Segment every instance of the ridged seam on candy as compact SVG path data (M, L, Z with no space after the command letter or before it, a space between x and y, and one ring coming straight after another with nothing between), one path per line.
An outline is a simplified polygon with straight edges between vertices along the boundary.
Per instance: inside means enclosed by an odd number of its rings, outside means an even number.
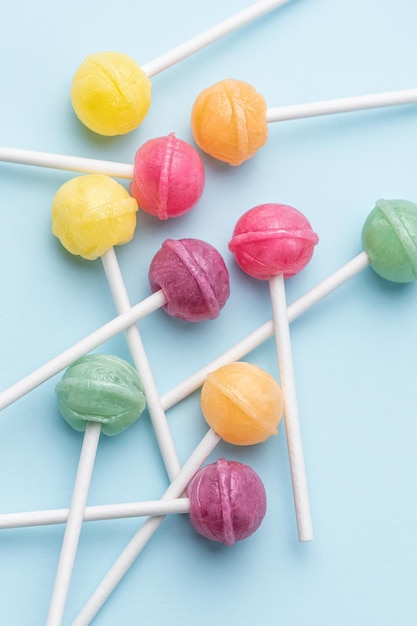
M191 276L197 284L201 295L204 299L210 312L210 319L215 319L220 314L220 309L216 295L210 282L206 278L206 274L201 272L201 268L200 263L196 261L195 257L180 240L168 240L168 242L173 242L170 246L173 251L181 260ZM211 297L206 297L208 292ZM165 242L167 246L169 244Z
M403 248L406 256L408 259L413 269L415 277L417 278L417 260L413 261L417 258L417 243L413 240L415 239L409 231L406 224L392 207L391 202L383 199L377 201L376 205L384 215L395 233L401 232L401 237L398 235L398 241ZM414 254L410 254L409 250L414 251ZM404 241L405 237L408 238L406 242Z

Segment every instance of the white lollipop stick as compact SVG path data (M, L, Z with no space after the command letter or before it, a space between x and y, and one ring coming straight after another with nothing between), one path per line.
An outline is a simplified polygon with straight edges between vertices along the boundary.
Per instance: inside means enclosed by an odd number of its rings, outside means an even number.
M268 109L266 114L267 122L274 122L290 120L334 114L351 112L375 108L412 104L417 102L417 89L407 89L396 91L379 93L353 97L349 97L296 105L282 106Z
M76 554L79 538L93 470L101 429L101 424L96 422L87 422L80 459L64 536L47 620L47 626L61 626Z
M143 66L142 69L149 78L172 66L182 60L204 48L230 33L246 25L252 21L289 2L289 0L260 0L252 5L193 38L178 46Z
M126 336L131 355L144 387L148 410L163 459L170 481L172 481L179 472L181 467L167 421L156 386L139 331L135 324L126 329ZM118 313L122 314L128 311L131 307L129 299L117 259L114 248L109 248L101 258Z
M268 109L266 115L268 123L357 111L375 108L412 104L417 102L417 89L404 90L322 101L296 105L282 106ZM14 148L0 147L0 161L18 164L43 167L76 172L94 174L102 174L117 178L133 180L133 165L108 161L78 157Z
M72 623L72 626L87 626L94 617L131 566L142 550L166 517L161 515L154 517L148 517L127 545L78 615ZM214 449L220 440L219 436L210 428L205 436L184 465L176 478L170 485L161 498L162 501L177 498L181 495L194 475Z
M104 343L139 320L165 304L166 300L161 290L137 304L127 312L120 315L109 322L5 390L0 393L0 410L4 409L67 367L76 360ZM208 373L225 364L241 359L264 342L273 336L273 321L269 320L214 360L200 369L161 397L161 404L165 411L181 401L200 387L203 383ZM316 286L288 307L288 320L292 322L347 281L369 265L369 259L364 251L356 257Z
M136 517L190 513L190 500L185 497L179 498L167 501L163 500L156 500L125 503L104 505L88 506L84 508L83 522L100 521L131 518ZM67 522L69 515L70 508L65 508L61 509L52 509L14 513L0 514L0 530L39 526L63 524Z
M30 150L0 147L0 161L24 165L36 166L54 169L93 174L102 174L117 178L133 180L134 166L128 164L80 157L76 157Z
M313 539L313 532L304 459L294 373L286 298L286 293L283 274L270 277L269 282L273 316L273 326L278 358L280 381L285 401L284 414L287 442L295 507L299 541L309 541Z

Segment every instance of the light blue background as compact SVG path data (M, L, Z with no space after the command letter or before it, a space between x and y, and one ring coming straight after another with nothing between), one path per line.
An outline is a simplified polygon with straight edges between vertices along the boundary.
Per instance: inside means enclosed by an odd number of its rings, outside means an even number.
M369 268L292 324L292 344L315 535L314 543L299 544L296 531L284 430L265 444L247 449L220 444L210 460L223 456L249 463L263 478L268 494L268 513L258 533L229 549L195 535L185 516L168 518L94 621L98 626L238 624L242 626L275 623L287 626L413 626L417 619L417 417L416 413L417 285L388 285ZM143 64L250 4L243 0L112 2L14 0L3 6L0 30L0 141L2 145L131 162L137 147L147 139L172 132L192 142L189 119L191 105L200 90L225 77L241 78L253 84L272 106L415 87L417 71L416 41L417 3L409 0L297 0L153 78L153 107L139 130L114 140L94 136L81 126L71 109L68 95L73 72L87 54L110 49L127 53ZM416 152L417 106L404 107L271 125L268 143L254 159L235 169L203 157L208 180L200 204L182 219L161 223L140 213L135 240L117 251L131 300L137 302L149 294L147 272L151 258L166 237L200 237L217 246L230 269L231 297L218 320L191 326L174 320L159 311L139 324L161 395L271 317L267 283L255 282L237 269L227 247L235 222L244 211L263 202L283 202L295 206L307 216L321 239L311 262L302 273L286 282L289 304L361 251L360 233L364 219L379 197L417 200ZM72 174L0 163L1 339L0 387L4 389L114 316L115 311L100 262L85 262L67 254L50 232L50 205L55 192ZM2 412L0 428L0 511L9 512L69 506L82 439L58 415L54 393L57 376ZM0 538L0 623L9 626L38 626L45 623L64 530L64 526L2 531ZM146 415L128 432L114 439L101 438L89 500L93 504L158 498L167 486L166 474ZM140 524L135 520L84 524L64 623L68 625ZM206 431L196 393L167 414L180 457L183 462ZM269 340L246 358L278 376L274 342ZM122 334L98 349L131 359Z

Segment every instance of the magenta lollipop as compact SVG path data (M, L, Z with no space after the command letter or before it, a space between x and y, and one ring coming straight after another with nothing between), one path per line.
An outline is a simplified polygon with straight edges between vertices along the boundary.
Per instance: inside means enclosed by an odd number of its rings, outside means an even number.
M152 259L149 271L149 278L150 286L153 292L163 289L167 302L163 308L170 315L191 322L197 322L216 318L230 295L229 274L223 259L219 252L210 244L199 239L186 238L178 240L168 239L163 242L162 246Z
M192 525L195 531L206 538L230 546L251 536L260 526L265 516L267 503L265 488L259 475L247 464L222 458L199 469L191 480L187 488L187 497L106 505L88 506L84 508L84 521L93 521L145 516L188 513ZM0 529L15 528L63 523L68 520L69 509L47 509L47 510L0 514Z
M273 313L273 318L281 384L284 393L285 405L284 413L299 539L304 542L313 539L312 525L297 404L285 291L284 278L295 275L305 267L311 258L318 239L306 217L298 210L290 206L279 204L264 204L249 210L237 222L229 246L238 264L246 273L255 278L269 281Z
M231 461L221 458L216 462L204 467L197 472L191 481L187 490L190 501L190 520L196 532L211 540L221 542L229 546L248 537L258 529L266 513L266 496L263 484L257 473L247 465L235 461Z

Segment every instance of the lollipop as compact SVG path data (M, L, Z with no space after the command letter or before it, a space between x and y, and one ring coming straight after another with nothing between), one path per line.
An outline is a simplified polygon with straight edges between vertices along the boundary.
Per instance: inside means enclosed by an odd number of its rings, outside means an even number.
M248 445L262 442L277 433L278 426L282 416L281 391L275 381L260 368L245 362L238 362L225 365L208 374L203 386L201 394L201 406L203 414L207 422L215 432L220 434L223 440L234 445Z
M194 207L200 198L204 188L205 174L202 162L198 154L191 145L175 137L174 132L166 137L161 137L147 141L137 152L135 158L133 180L130 191L141 209L161 219L180 216Z
M221 309L225 304L230 294L228 271L222 258L214 247L204 241L189 238L179 240L167 239L152 259L149 270L149 282L153 292L163 291L167 301L163 308L170 315L186 321L196 322L217 318Z
M252 535L261 523L266 513L266 495L261 479L249 466L236 462L229 462L224 459L220 459L216 462L198 471L189 484L187 490L190 500L190 520L196 532L211 540L222 542L229 546Z
M11 386L0 394L0 411L10 405L62 370L75 360L93 350L144 317L165 304L166 298L161 290L135 305L128 311L114 318L104 325ZM380 249L379 262L373 269L377 271L383 262L386 271L390 266L400 282L406 282L413 276L412 271L415 255L404 256L400 239L405 235L407 241L417 243L417 205L407 200L378 200L375 208L369 215L369 222L371 215L381 215L380 206L389 207L397 217L396 223L404 224L404 229L394 228L392 223L389 229L383 221L379 219L372 225L374 246L378 240L378 231L381 235L390 233L390 240L399 243L388 250L383 244ZM171 407L199 388L210 372L228 363L242 358L274 335L273 319L263 324L214 360L207 364L162 396L161 403L165 410ZM338 270L333 273L288 307L288 321L292 322L343 284L370 265L368 253L372 255L372 248L367 251L363 251ZM409 253L413 251L413 246L408 246Z
M244 81L232 79L225 79L214 84L201 92L196 99L192 108L191 119L192 132L197 145L206 153L217 159L236 166L253 157L260 148L266 143L268 135L267 123L273 122L381 107L412 103L417 102L417 89L413 89L312 103L267 109L264 97L256 91L254 87Z
M83 521L94 521L154 515L161 515L189 513L191 523L196 532L211 540L221 542L229 546L252 535L259 527L266 513L266 495L264 486L258 474L247 465L235 461L219 460L199 470L192 479L187 488L188 498L184 497L170 500L161 500L111 505L91 506L84 509ZM68 519L69 509L51 510L0 515L0 529L56 524L64 522Z
M264 280L269 280L274 319L274 324L279 363L280 377L285 400L285 419L299 538L303 541L310 541L313 536L300 430L294 378L285 292L284 279L294 275L304 268L311 258L318 239L305 216L292 207L278 204L267 204L258 206L248 211L237 221L229 247L239 266L252 277Z
M52 209L52 232L59 239L61 243L71 254L79 255L88 260L94 260L101 256L109 249L116 245L121 245L130 241L133 237L136 226L137 203L121 185L109 177L102 175L78 176L68 181L58 189L53 200Z
M125 361L115 356L95 354L83 357L68 369L56 389L59 401L59 410L66 421L76 430L85 431L84 442L82 449L56 576L48 617L47 625L61 624L68 592L90 484L100 433L112 436L122 432L137 420L143 412L146 403L142 384L135 370Z
M164 493L161 499L166 500L178 497L185 489L198 469L213 450L223 436L229 437L231 430L243 426L247 432L242 438L241 445L251 445L266 439L271 433L275 433L282 416L283 406L283 397L279 386L272 376L257 366L242 362L230 365L234 371L229 376L223 371L217 373L223 382L230 385L230 389L224 389L223 398L220 403L224 414L216 432L211 428L183 466L179 474ZM73 622L73 626L79 626L89 624L162 522L164 517L149 517L131 540ZM204 418L211 414L210 398L205 398ZM248 397L247 386L255 392ZM219 405L217 401L213 406L213 411L217 411ZM242 416L242 423L237 422L236 415ZM243 422L248 422L253 425L247 428ZM202 395L202 404L205 391L203 384Z
M16 162L58 169L63 169L122 178L132 179L131 193L142 210L163 220L182 215L195 206L200 198L204 188L205 174L201 159L196 150L188 143L176 137L173 132L168 135L148 140L138 149L132 166L126 164L37 152L0 148L0 160Z
M135 221L135 210L136 204L123 187L110 178L102 175L87 175L74 178L63 185L58 191L54 199L52 210L53 232L60 240L64 247L72 253L91 260L100 256L119 312L124 313L130 309L130 303L113 246L126 241L133 236ZM159 397L140 334L137 326L131 326L126 331L128 343L135 365L139 372L145 388L149 412L170 480L178 473L180 466L164 412L161 406ZM228 296L228 273L219 254L212 251L212 263L207 265L206 272L211 273L215 265L221 264L221 269L217 270L217 275L223 282L220 309ZM192 274L197 275L195 260L191 258L194 268L187 280L195 282ZM178 279L181 284L185 277L184 272ZM212 310L207 317L213 317ZM124 235L120 238L119 230ZM206 248L213 249L206 243ZM127 226L124 224L126 215Z
M89 55L74 73L71 90L71 103L79 120L92 131L105 136L113 136L127 133L139 126L148 112L151 101L151 78L158 73L222 37L279 6L284 4L290 0L262 0L247 8L142 67L142 68L128 55L110 51Z
M141 146L136 153L133 165L47 153L5 148L0 148L0 160L23 164L95 174L102 174L113 177L132 180L130 191L142 210L163 220L184 214L196 205L203 193L205 181L205 171L199 154L190 144L176 137L173 132L168 135L151 139Z
M375 207L368 216L363 226L362 233L362 243L371 264L376 273L389 281L404 283L413 281L417 279L417 204L404 200L381 200L377 202Z

